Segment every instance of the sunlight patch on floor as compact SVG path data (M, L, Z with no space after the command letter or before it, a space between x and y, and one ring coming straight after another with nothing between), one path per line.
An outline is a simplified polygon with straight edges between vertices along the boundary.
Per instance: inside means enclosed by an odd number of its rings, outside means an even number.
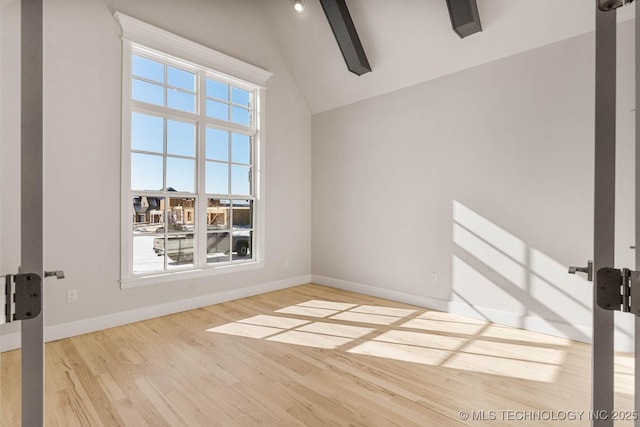
M208 329L206 331L225 334L258 339L267 337L273 335L282 331L282 329L255 325L246 324L238 322L235 322Z
M314 322L296 329L299 331L315 333L357 339L375 331L375 329L334 323L318 322Z
M372 314L353 312L343 312L330 317L331 319L354 322L362 323L366 323L380 325L390 325L396 322L402 318L400 317Z
M439 312L370 305L361 305L331 301L311 300L276 310L272 315L263 314L207 329L211 332L323 349L343 349L348 353L480 373L544 382L554 382L566 358L569 340L496 325L480 320ZM314 320L319 317L327 319L322 321Z
M293 328L309 323L309 320L304 320L279 316L263 315L258 315L253 317L237 321L238 323L249 324L261 326L277 328L282 329L288 329Z
M310 307L298 305L293 305L276 311L276 313L288 314L322 318L330 316L339 313L339 310L333 310L321 308L314 307Z
M489 325L482 333L483 337L499 339L519 340L534 344L542 344L550 346L560 346L565 347L571 345L571 340L566 338L553 336L524 330L495 325Z
M313 333L305 332L295 330L293 331L287 331L266 339L272 341L318 348L327 349L335 349L352 341L352 338L348 338L336 336Z
M320 308L341 311L350 309L358 306L357 304L345 303L331 301L315 300L310 300L305 302L297 304L297 306Z
M460 352L455 354L441 366L448 368L487 374L496 375L533 381L554 383L561 369L561 365L549 364L509 358Z
M427 348L428 347L441 350L455 350L467 342L467 338L458 337L454 337L443 335L395 330L390 330L372 339L375 341L399 344L403 344L423 347Z
M360 305L362 306L357 306L351 309L350 312L364 313L371 314L389 316L400 318L408 316L417 312L417 310L405 309L386 307L367 305Z
M440 364L453 354L452 352L434 348L378 341L368 341L349 350L348 353L386 358L395 360L436 366Z
M432 331L445 333L468 334L472 335L478 333L484 326L483 324L475 323L465 323L444 321L418 317L410 320L400 325L401 327L406 328L417 329L427 331Z

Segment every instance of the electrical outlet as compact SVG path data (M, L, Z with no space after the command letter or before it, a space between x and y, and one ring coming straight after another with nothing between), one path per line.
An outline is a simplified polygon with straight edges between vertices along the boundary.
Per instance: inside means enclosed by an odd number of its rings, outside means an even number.
M286 268L290 267L289 266L289 261L288 259L284 259L283 263L283 267Z
M433 285L437 285L438 283L438 273L436 272L431 272L430 275L431 284Z
M78 299L78 293L76 289L68 289L67 292L66 296L67 304L76 303Z

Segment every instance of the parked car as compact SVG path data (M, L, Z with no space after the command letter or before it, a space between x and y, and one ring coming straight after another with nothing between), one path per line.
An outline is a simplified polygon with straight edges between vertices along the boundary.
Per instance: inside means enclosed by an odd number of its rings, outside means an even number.
M207 250L208 254L221 254L229 255L229 251L234 252L240 257L245 257L249 255L251 250L251 239L250 232L244 231L232 231L233 248L232 249L229 240L229 232L209 233L207 239ZM167 242L166 254L172 261L180 263L193 262L193 235L189 234L168 235ZM153 250L159 256L164 255L165 251L165 241L164 237L158 237L153 240Z

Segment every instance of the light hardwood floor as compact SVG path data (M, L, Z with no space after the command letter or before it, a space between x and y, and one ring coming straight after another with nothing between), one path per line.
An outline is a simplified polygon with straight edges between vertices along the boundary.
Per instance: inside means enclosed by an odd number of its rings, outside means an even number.
M354 426L496 426L587 425L589 404L590 345L468 319L376 298L316 285L306 285L53 342L46 344L46 425L50 427L95 426ZM19 397L14 390L19 381L19 351L12 351L1 354L1 426L19 426ZM616 409L630 410L632 406L633 366L631 354L616 355ZM537 415L561 417L573 414L559 411L575 411L575 421L550 421L516 420ZM461 420L459 411L468 411L472 416L490 418L495 420Z

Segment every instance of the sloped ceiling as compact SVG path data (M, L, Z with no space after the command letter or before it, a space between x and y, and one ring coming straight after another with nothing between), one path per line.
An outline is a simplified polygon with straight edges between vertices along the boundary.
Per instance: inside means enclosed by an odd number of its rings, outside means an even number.
M293 9L293 0L263 0L264 12L271 25L282 54L307 101L312 114L325 111L452 73L594 30L595 26L595 0L477 0L483 31L461 40L452 30L445 0L346 0L373 71L359 77L348 71L318 0L306 0L307 11L300 16ZM633 19L635 4L618 10L618 21Z

